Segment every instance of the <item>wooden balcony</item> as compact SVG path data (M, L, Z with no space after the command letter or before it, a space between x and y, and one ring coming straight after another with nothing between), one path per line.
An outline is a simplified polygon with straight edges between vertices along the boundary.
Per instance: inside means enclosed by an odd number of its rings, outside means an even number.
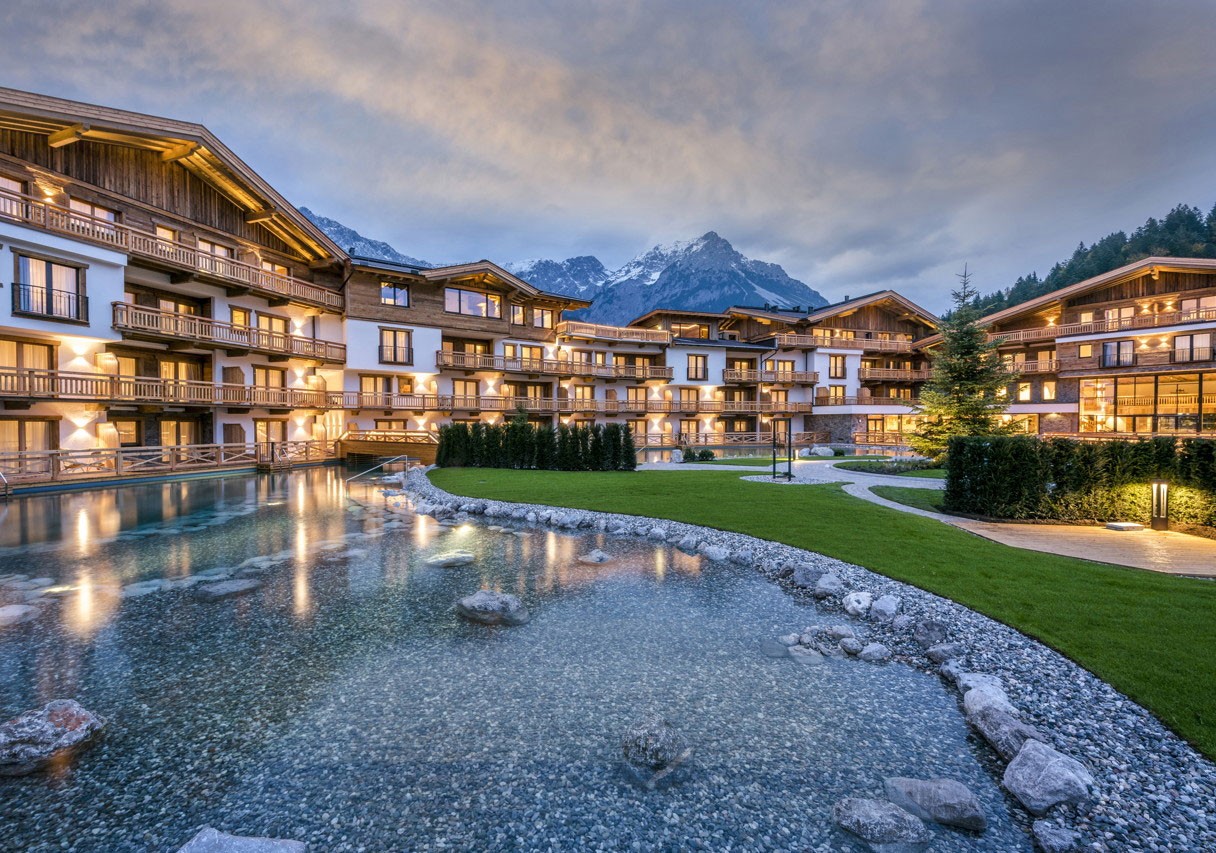
M180 241L164 239L153 233L75 211L37 197L0 190L0 216L35 228L84 240L151 261L163 266L215 281L225 286L251 291L273 298L288 300L338 313L344 308L342 293L289 276L264 270L258 265L213 255Z
M814 404L818 408L826 407L867 405L878 406L896 406L915 407L920 401L915 398L892 397L884 396L868 395L864 396L840 396L836 397L824 396L816 398Z
M686 446L705 447L753 447L760 449L771 447L773 439L772 432L705 432L693 433L655 434L634 435L634 446L639 449L656 448L670 448ZM794 445L806 445L828 443L829 433L797 431L793 435ZM779 431L777 436L778 448L784 447L786 434Z
M1059 368L1059 361L1055 360L1040 360L1038 361L1014 362L1006 362L1005 366L1008 372L1012 374L1031 374L1056 373Z
M113 304L113 328L136 337L146 337L159 340L166 339L180 345L184 340L188 345L220 348L236 351L253 351L282 356L303 358L332 363L345 363L347 349L344 344L269 331L253 327L238 326L204 317L165 311L119 302Z
M657 379L672 379L674 368L654 365L637 366L622 364L597 364L569 359L536 359L456 352L441 350L436 352L436 365L440 368L537 375L571 376L585 378L629 378L642 380Z
M1131 317L1047 326L1039 328L990 333L989 340L999 339L1009 343L1054 339L1063 337L1132 331L1198 323L1216 323L1216 309L1201 309L1188 311L1172 311L1135 315Z
M907 436L902 433L874 432L861 432L853 434L853 443L858 445L904 447L908 447Z
M932 376L932 369L902 369L868 368L863 367L859 371L859 379L863 381L928 381Z
M810 371L749 370L745 369L724 369L723 374L723 381L727 383L799 384L814 384L818 382L818 373Z
M556 332L559 337L615 342L623 342L668 345L672 338L671 333L663 330L646 329L631 327L622 327L571 321L562 321L556 325Z
M885 352L909 352L913 350L913 342L898 340L883 340L875 338L849 338L814 335L780 334L776 336L777 346L784 349L838 348Z
M511 413L521 410L528 413L553 414L737 413L762 414L810 413L812 404L807 402L692 400L688 401L655 399L627 400L582 399L567 397L547 397L475 395L391 394L346 392L329 396L341 399L340 406L346 409L399 410L422 412L450 412L454 411Z
M324 391L296 388L284 388L127 376L48 370L0 368L0 398L7 400L39 400L52 399L99 402L123 402L197 406L232 406L283 409L325 409L341 404Z

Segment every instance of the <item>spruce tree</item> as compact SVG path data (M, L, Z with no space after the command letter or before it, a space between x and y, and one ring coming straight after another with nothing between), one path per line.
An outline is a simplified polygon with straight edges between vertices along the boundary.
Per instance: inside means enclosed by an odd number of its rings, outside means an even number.
M540 470L552 470L557 468L557 435L551 424L537 428L535 436L535 455L534 466Z
M933 376L921 391L918 412L924 418L909 441L915 451L927 457L943 459L950 437L1007 434L1013 430L1001 421L1001 416L1008 407L1007 386L1015 377L1008 372L998 352L999 341L989 341L986 331L979 324L980 314L973 304L976 294L966 267L960 278L960 287L952 293L954 310L940 328L942 342L933 354Z
M620 427L621 446L619 460L619 469L630 471L635 470L636 466L636 451L632 429L627 426Z

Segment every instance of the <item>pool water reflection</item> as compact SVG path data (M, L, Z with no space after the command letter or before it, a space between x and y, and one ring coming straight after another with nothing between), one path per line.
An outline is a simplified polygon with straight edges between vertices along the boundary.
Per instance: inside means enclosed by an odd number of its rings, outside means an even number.
M175 850L205 823L236 833L305 839L317 850L680 848L802 849L850 843L830 825L830 804L843 795L879 795L883 775L951 775L975 789L992 826L982 839L941 831L934 850L1030 849L942 683L905 667L839 662L817 668L761 656L760 642L820 620L753 572L633 539L532 530L494 532L472 524L446 528L426 517L394 530L393 520L351 510L339 469L303 471L14 500L0 529L0 572L53 578L58 601L39 622L0 631L0 712L5 718L58 697L75 698L111 722L105 739L61 775L0 780L0 813L7 847L34 850ZM646 794L629 783L616 764L621 730L651 708L666 713L695 746L692 763L669 788ZM122 587L156 578L180 579L264 557L263 589L245 598L203 604L185 587L123 598ZM519 594L534 615L526 627L492 630L462 622L450 609L455 599L483 587ZM456 570L426 567L424 558L456 547L476 553L477 563ZM582 565L575 558L597 546L617 557L603 566Z

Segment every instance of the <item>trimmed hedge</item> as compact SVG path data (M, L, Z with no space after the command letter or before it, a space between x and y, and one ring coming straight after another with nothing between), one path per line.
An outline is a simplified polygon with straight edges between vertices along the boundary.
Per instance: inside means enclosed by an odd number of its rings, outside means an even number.
M1084 521L1132 521L1149 523L1151 506L1150 481L1159 479L1169 482L1170 521L1186 526L1216 528L1216 440L1197 438L1178 439L1164 437L1135 441L1118 440L1089 442L1070 439L1041 439L1031 436L956 437L949 442L944 508L949 511L1005 519Z
M536 426L518 418L502 425L476 424L453 424L440 427L436 463L439 467L477 467L585 471L635 470L636 453L631 430L618 424L596 425L590 427Z

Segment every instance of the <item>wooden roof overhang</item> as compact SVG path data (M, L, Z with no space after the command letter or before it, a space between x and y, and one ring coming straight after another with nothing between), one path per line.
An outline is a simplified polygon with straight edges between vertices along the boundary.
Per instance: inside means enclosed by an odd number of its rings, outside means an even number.
M456 284L468 283L478 287L496 286L520 293L533 301L552 305L557 308L573 310L590 306L592 302L560 294L543 291L511 273L488 259L469 263L418 270L417 274L424 280Z
M158 152L163 162L175 162L215 188L245 213L246 222L260 225L312 263L343 260L346 253L202 125L50 97L8 88L0 88L0 128L47 136L50 147L63 147L83 140Z

